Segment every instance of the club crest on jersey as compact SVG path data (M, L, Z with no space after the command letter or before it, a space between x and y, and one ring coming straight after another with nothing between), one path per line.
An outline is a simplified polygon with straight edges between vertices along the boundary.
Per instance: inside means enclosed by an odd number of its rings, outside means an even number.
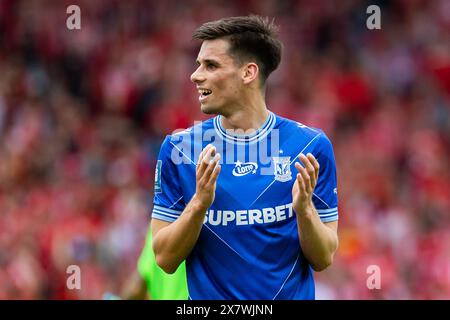
M272 157L274 165L274 170L275 180L282 182L290 181L292 178L290 166L290 157Z
M233 175L238 177L240 176L244 176L250 173L255 174L258 168L258 167L257 163L253 162L249 162L243 163L239 161L238 160L235 164L235 166L232 171L232 173Z

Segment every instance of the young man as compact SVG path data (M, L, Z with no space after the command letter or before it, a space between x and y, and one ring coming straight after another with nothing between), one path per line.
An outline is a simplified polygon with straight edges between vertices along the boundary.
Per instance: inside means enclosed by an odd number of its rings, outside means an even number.
M154 207L152 213L153 247L158 265L170 274L186 259L189 299L315 299L312 269L321 271L330 265L338 245L337 228L337 198L335 161L330 141L322 131L278 116L268 110L265 103L265 84L267 76L279 66L282 45L275 37L276 27L265 18L257 16L227 18L205 24L195 31L193 38L203 41L197 59L198 69L190 76L200 94L199 100L203 113L218 115L183 132L167 136L161 148L156 170Z

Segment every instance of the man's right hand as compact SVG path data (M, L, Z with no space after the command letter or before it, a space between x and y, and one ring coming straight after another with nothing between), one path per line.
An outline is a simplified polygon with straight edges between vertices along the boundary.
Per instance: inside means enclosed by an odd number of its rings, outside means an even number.
M215 147L209 144L200 154L196 170L196 192L183 211L179 218L172 223L152 218L153 248L157 263L166 273L173 273L189 254L197 241L201 230L206 212L213 202L215 197L216 182L221 168L219 164L220 155L215 153Z
M220 159L220 154L216 153L216 149L213 145L209 144L203 150L200 154L196 170L196 192L193 199L200 210L204 212L210 207L213 202L215 197L216 183L221 167L218 163Z

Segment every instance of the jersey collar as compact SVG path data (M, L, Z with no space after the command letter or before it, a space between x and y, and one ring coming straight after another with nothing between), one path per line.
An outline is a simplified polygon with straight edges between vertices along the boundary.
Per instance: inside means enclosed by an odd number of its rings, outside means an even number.
M253 143L261 140L265 138L270 132L275 125L276 121L275 115L269 110L269 115L263 125L251 135L239 134L234 133L230 130L224 129L221 123L221 116L220 115L214 118L214 127L219 136L226 141L230 143L235 143L239 144L246 143Z

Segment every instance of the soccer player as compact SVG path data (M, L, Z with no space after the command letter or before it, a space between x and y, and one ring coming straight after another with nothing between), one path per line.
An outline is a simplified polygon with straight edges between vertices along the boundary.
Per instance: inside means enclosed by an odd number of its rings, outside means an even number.
M191 77L199 92L199 100L202 112L216 116L181 132L167 136L161 147L155 174L155 194L152 214L153 246L157 263L168 273L173 273L182 262L186 261L189 299L315 299L313 271L322 271L331 264L338 245L337 227L338 211L335 162L331 143L323 131L281 117L268 110L265 101L266 79L278 66L281 58L282 45L276 37L277 27L265 17L253 16L233 17L205 23L194 32L193 38L202 41L197 60L198 67Z

